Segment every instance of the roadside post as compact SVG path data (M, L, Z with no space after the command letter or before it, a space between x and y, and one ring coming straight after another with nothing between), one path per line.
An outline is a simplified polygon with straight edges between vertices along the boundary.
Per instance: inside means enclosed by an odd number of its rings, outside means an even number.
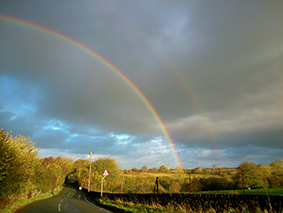
M104 178L106 178L109 174L107 170L105 168L104 174L103 172L103 177L101 181L101 196L102 198L103 190L103 182Z

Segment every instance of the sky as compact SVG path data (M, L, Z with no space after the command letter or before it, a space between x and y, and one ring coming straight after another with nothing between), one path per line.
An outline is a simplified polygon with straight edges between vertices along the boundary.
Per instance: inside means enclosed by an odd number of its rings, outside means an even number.
M174 169L179 165L186 169L199 167L210 168L215 164L219 167L236 167L242 162L247 161L265 165L282 158L283 144L283 2L279 0L269 1L247 0L231 1L169 1L63 0L8 0L0 0L0 127L15 136L19 134L29 135L40 149L39 157L57 156L86 159L93 153L93 160L103 157L115 158L123 169L146 166L150 168L164 165Z

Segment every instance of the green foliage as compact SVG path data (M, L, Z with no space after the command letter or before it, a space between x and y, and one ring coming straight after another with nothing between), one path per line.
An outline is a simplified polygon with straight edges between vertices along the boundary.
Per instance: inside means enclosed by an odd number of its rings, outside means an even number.
M134 175L127 175L123 177L124 183L124 187L123 192L126 193L153 193L154 188L155 184L156 177L152 176Z
M204 170L200 167L198 167L196 168L192 170L191 169L191 174L201 174L204 172L201 170Z
M114 201L109 199L103 198L98 198L100 199L96 199L96 203L101 206L108 209L113 211L114 212L126 212L130 213L131 212L136 213L140 213L145 212L143 213L150 212L162 213L177 212L182 212L180 211L175 211L171 208L169 208L163 207L158 204L149 206L150 205L135 204L131 202L126 202L118 201L120 200Z
M53 174L44 166L39 161L36 167L35 168L35 174L37 174L33 177L33 181L35 185L37 190L40 191L42 192L40 193L45 193L49 192L52 188L54 184L52 182Z
M58 158L50 157L46 157L48 158L41 159L41 166L40 166L43 172L45 172L45 174L40 174L44 176L45 175L49 177L49 185L51 190L55 190L63 184L65 180L65 177L71 172L73 172L73 162L71 159L67 158L57 157Z
M151 169L150 167L149 172L156 173L158 172L158 169L154 167L152 168Z
M58 193L53 194L49 193L38 195L34 197L18 201L12 204L12 205L0 210L0 213L10 213L14 212L18 209L30 203L41 200L49 198L59 193L63 187L61 187L61 189L56 192Z
M124 193L144 193L152 193L153 190L148 186L154 187L155 178L159 176L159 182L163 193L167 193L194 192L208 190L214 190L241 189L242 187L241 174L243 174L244 186L246 189L251 188L267 188L269 187L274 188L283 187L282 168L282 164L283 160L279 160L267 165L256 165L250 162L244 162L237 168L219 168L215 169L211 168L210 169L206 168L206 169L198 167L191 170L176 169L170 170L170 172L163 170L166 166L162 166L158 169L154 168L148 170L148 172L138 173L131 173L133 174L126 173L124 176ZM135 184L137 179L139 184ZM145 177L152 177L148 179ZM157 173L159 169L160 173ZM147 180L150 183L146 183Z
M242 187L242 176L243 178L243 184L245 188L266 188L265 182L263 178L262 177L262 173L261 169L254 164L254 163L246 161L246 162L241 163L238 168L238 172L235 176L234 179L237 187L240 188Z
M100 184L101 180L103 176L104 171L107 170L109 175L104 180L104 190L112 192L115 189L120 188L120 183L121 185L120 179L122 171L121 170L115 159L111 158L100 158L98 159L92 163L92 179L95 183Z
M112 192L118 190L122 191L121 190L121 183L120 179L121 177L122 171L114 158L100 158L91 163L91 185L95 185L97 190L98 189L101 183L101 179L104 177L102 176L106 168L110 176L106 176L108 177L104 179L104 191L107 191ZM90 161L86 160L84 160L78 159L74 164L75 175L78 177L78 181L79 185L86 187L88 186L89 173Z
M133 172L138 172L139 171L138 168L135 167L130 170Z
M200 189L204 191L215 190L220 190L231 189L232 183L232 179L231 179L227 177L221 178L217 178L211 177L209 178L201 178L199 181L202 186L201 188L203 189Z
M106 168L110 175L104 179L104 191L108 192L139 193L152 193L154 190L156 177L159 177L160 190L164 193L194 192L204 190L214 190L235 189L242 188L242 176L245 188L266 188L270 187L277 188L283 187L283 159L278 160L268 165L264 166L260 164L256 165L251 162L244 162L240 164L238 168L223 168L205 169L198 167L192 170L185 170L179 167L173 170L165 166L149 169L145 165L139 170L135 167L130 170L125 170L123 174L115 159L111 158L100 158L91 163L91 183L100 186L103 172ZM41 193L53 193L60 188L68 174L73 173L77 176L79 183L86 186L88 182L90 161L79 159L74 164L71 159L59 157L55 158L51 157L41 159L37 156L39 149L35 149L35 143L27 136L20 135L13 137L0 128L0 208L15 201L20 198L24 198L33 197ZM96 187L99 191L100 187Z
M7 176L8 177L10 166L11 168L10 162L12 161L15 154L11 148L10 147L9 142L10 142L9 138L10 134L9 133L5 133L3 129L1 129L0 132L0 180L2 184L4 180Z
M162 173L166 173L170 171L170 168L163 165L159 167L158 172Z
M74 174L77 178L78 183L82 186L87 184L87 179L86 179L89 175L89 167L90 163L89 160L81 159L77 159L79 160L75 161L74 165L73 165L75 173Z
M126 213L135 212L139 212L137 213L143 212L170 213L196 213L200 212L205 213L213 213L217 212L230 213L234 212L241 213L247 213L254 212L261 213L272 212L276 212L273 210L262 210L260 206L256 202L251 200L250 204L244 203L237 207L232 207L228 205L222 204L221 201L216 205L214 207L208 206L204 203L202 204L198 204L198 206L194 207L181 202L177 203L170 203L166 205L162 205L159 201L150 201L150 204L144 202L140 203L137 201L128 202L124 202L119 199L113 200L105 198L96 198L95 201L97 204L105 208L114 212L128 212ZM253 207L249 209L249 205Z
M283 159L280 159L270 164L271 171L272 175L282 177L283 179Z
M109 174L109 175L107 178L108 180L119 179L121 174L121 170L118 165L116 160L112 158L108 158L109 157L105 158L100 158L93 162L92 165L93 171L98 173L98 176L102 178L104 176L102 176L106 168Z
M145 165L141 167L142 172L148 172L148 167Z
M201 191L203 186L202 185L199 180L200 179L194 178L191 180L190 189L190 191L193 192Z
M31 141L30 137L19 135L13 138L10 133L6 133L4 129L0 129L0 209L2 206L9 205L19 199L24 199L28 197L33 197L41 193L56 191L64 182L65 177L71 170L73 162L69 159L65 159L60 157L56 158L51 157L49 158L41 159L37 156L39 149L35 149L35 142Z
M5 133L3 129L0 132L0 166L0 200L5 201L9 200L12 195L19 195L26 191L32 185L31 178L34 174L34 167L36 164L38 150L34 148L34 144L28 136L24 136L20 135L14 138L8 133Z
M95 172L96 176L97 183L99 184L103 176L104 171L107 169L109 176L107 176L104 180L104 190L112 192L116 191L121 189L121 177L122 171L118 164L116 160L112 158L98 158L92 165L93 171Z

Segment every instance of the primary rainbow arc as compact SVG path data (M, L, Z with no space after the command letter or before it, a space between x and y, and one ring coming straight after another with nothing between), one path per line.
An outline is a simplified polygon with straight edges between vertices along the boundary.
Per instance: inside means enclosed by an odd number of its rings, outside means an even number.
M97 53L91 49L82 44L77 41L62 34L41 26L36 24L21 20L16 18L3 15L0 14L0 20L4 22L16 24L42 32L58 38L75 46L94 57L104 64L104 65L108 67L122 79L138 96L141 100L144 103L159 125L164 135L168 142L171 149L177 165L178 166L182 167L181 164L180 160L177 153L176 148L170 135L163 122L161 118L150 102L135 84L123 73L116 67L104 58Z

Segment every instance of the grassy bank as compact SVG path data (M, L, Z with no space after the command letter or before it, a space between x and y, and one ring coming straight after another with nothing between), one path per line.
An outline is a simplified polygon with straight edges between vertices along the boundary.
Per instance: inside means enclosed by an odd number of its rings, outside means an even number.
M16 210L33 202L49 198L53 196L58 194L63 188L62 186L55 194L49 193L51 194L42 194L35 197L23 200L18 201L14 203L10 206L7 207L3 209L0 209L0 213L12 213L16 211Z
M199 210L195 211L194 211L188 206L181 205L177 206L171 206L169 205L165 207L163 207L157 204L152 206L139 204L135 204L131 202L127 202L115 201L109 199L103 198L97 198L95 201L97 204L106 209L110 210L114 212L133 213L144 213L148 212L155 213L216 213L216 211L212 208L204 211L200 205ZM227 210L223 210L223 213L250 213L247 209L249 208L243 208L243 210L235 209L234 209L227 207ZM258 213L270 213L267 211L263 211L258 208L254 210ZM270 212L274 213L273 211Z
M193 213L199 212L206 213L212 213L217 212L211 208L211 209L204 211L200 205L200 210L196 211L191 210L189 206L182 205L176 206L169 205L164 207L159 205L160 204L148 205L137 204L130 202L123 202L119 200L115 201L105 198L97 198L95 201L97 204L105 208L114 212L124 212L128 213L132 212L136 213L137 212L152 212L157 213L161 212L170 213L168 212L176 213L180 213L184 212ZM283 188L271 188L267 189L257 189L245 190L246 194L255 195L276 195L283 196ZM224 190L220 191L209 191L197 192L206 194L210 193L217 194L242 194L242 190ZM244 210L234 209L227 207L227 210L223 210L224 213L229 213L235 212L243 213L241 212L249 213L248 208L242 208ZM254 209L259 213L268 213L268 211L263 211L259 209Z

